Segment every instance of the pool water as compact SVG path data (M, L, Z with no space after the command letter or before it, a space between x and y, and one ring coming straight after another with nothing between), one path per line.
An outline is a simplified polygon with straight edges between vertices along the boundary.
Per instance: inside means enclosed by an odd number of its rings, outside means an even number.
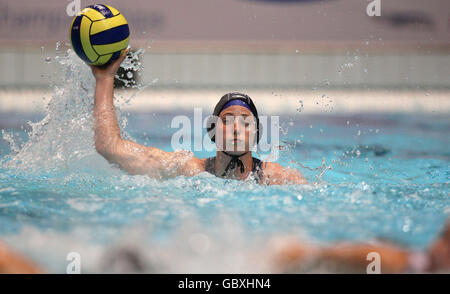
M116 248L125 246L141 252L143 259L152 261L144 272L251 272L272 271L260 264L246 261L245 255L261 247L270 236L295 235L309 243L329 245L339 241L362 241L387 240L411 249L423 250L434 240L450 214L449 175L450 120L448 116L424 114L338 114L308 115L300 113L279 118L283 131L280 138L284 147L280 154L279 164L301 169L310 185L262 186L253 183L221 179L205 173L190 178L182 177L161 181L142 176L131 176L110 165L95 151L92 126L92 108L93 82L89 77L88 68L70 56L60 59L61 69L54 82L54 94L44 114L1 113L0 120L3 136L0 140L0 238L32 258L50 272L64 273L67 265L66 255L70 252L80 252L84 272L114 271L108 264L108 258ZM119 112L124 137L171 152L170 139L175 130L169 127L174 113L143 112L124 114ZM193 152L198 157L214 156L214 152ZM67 86L66 80L74 81Z

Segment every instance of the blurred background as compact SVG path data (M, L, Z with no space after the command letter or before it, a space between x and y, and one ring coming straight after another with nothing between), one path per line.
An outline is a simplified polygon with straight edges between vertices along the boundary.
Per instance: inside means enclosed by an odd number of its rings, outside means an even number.
M186 107L192 108L192 99L202 101L209 105L224 93L231 91L243 91L261 98L262 108L282 107L271 102L275 95L288 98L284 106L288 110L297 105L300 95L304 104L304 111L323 112L324 108L317 108L317 98L333 95L334 111L356 110L369 111L380 108L383 112L395 109L414 111L422 110L444 112L450 109L447 95L450 85L450 2L446 0L398 0L394 1L380 0L380 16L368 16L366 7L375 1L361 0L191 0L187 2L180 0L134 0L124 1L111 0L106 3L119 9L128 20L131 30L131 47L146 49L141 61L145 68L136 78L143 85L151 85L146 92L153 91L153 97L164 95L165 101L151 102L145 93L135 98L134 109L139 110L150 102L161 108L181 107L187 101ZM96 3L91 1L42 0L38 1L16 0L0 0L0 110L43 108L42 98L49 85L49 74L55 71L58 64L51 62L58 50L70 48L68 30L75 10ZM199 91L203 93L202 99L197 99ZM180 95L187 95L183 101L179 101ZM383 98L384 104L373 100ZM30 104L31 98L38 102Z

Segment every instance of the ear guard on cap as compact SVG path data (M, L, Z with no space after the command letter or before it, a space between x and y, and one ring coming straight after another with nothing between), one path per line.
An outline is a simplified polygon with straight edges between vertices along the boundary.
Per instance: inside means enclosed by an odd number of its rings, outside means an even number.
M220 100L215 107L212 115L208 118L207 123L207 129L208 135L213 142L215 142L215 130L218 118L219 115L222 109L229 101L234 100L239 100L243 101L249 105L252 113L256 119L256 124L257 128L256 133L257 138L256 139L256 143L258 144L260 139L262 127L259 121L258 113L256 108L253 102L249 96L241 93L228 93L223 96Z

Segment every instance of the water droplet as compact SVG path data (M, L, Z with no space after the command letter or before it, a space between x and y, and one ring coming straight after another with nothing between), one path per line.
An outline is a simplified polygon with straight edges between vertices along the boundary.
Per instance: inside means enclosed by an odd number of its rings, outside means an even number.
M50 63L51 61L51 57L46 57L45 60L45 62Z
M304 106L303 102L304 101L300 100L297 102L301 105L299 106L301 107L297 108L297 111L301 112L303 110Z
M351 68L355 65L354 64L350 62L351 63L348 63L344 64L344 67L347 68Z
M128 76L126 77L130 79L133 78L133 74L131 71L129 73L128 71L126 75Z

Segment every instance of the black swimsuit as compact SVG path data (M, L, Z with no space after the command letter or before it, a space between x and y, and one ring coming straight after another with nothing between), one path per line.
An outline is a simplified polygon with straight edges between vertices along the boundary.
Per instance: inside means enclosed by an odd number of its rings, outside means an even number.
M257 158L253 157L252 158L252 171L251 171L254 175L257 183L262 183L263 178L262 169L262 161ZM206 166L205 170L210 173L219 177L221 176L215 174L215 165L216 157L206 158Z

